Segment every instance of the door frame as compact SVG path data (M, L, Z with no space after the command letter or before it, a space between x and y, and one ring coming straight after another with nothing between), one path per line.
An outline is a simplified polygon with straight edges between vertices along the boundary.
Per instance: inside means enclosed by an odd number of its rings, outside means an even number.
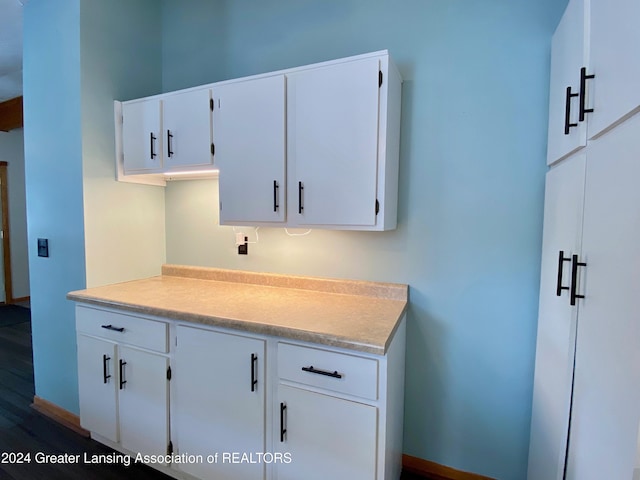
M7 169L8 163L0 160L0 203L2 207L0 212L1 224L1 229L4 234L2 239L3 247L3 261L4 269L3 273L4 277L5 303L9 304L13 302L12 291L11 260L9 234L8 181Z

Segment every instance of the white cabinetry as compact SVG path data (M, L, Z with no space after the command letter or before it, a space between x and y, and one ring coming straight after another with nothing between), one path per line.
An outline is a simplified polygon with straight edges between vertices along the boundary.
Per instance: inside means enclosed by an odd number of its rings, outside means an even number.
M635 51L635 46L640 44L640 31L629 19L640 17L640 4L633 0L570 0L564 15L554 35L552 46L548 159L549 164L561 159L586 144L586 138L594 139L616 125L628 118L640 108L640 92L636 87L636 79L640 77L640 58Z
M289 223L304 225L374 225L376 218L377 170L378 106L379 93L378 78L380 68L378 57L302 71L288 75L288 131L289 153L293 182L290 188L290 203L296 206Z
M289 342L277 337L253 334L172 320L162 321L79 304L76 310L81 424L98 440L123 453L189 456L192 461L176 461L168 465L150 464L167 474L180 479L219 479L234 480L297 479L399 480L401 472L404 395L405 319L401 320L385 355L376 355L307 343Z
M580 91L580 80L581 68L586 65L587 55L585 33L586 24L584 0L571 0L552 38L551 55L549 112L547 163L551 164L558 160L563 158L586 145L587 127L585 122L579 122L579 106L582 99Z
M378 363L376 359L355 356L328 350L300 346L280 342L278 346L278 377L279 427L275 441L279 443L281 450L290 452L293 461L289 464L278 465L276 478L281 479L324 479L328 478L370 480L376 478L378 374Z
M133 175L181 172L213 168L211 93L209 88L199 88L125 102L116 102L116 120L121 107L122 124L116 123L116 129L121 128L122 139L121 152L122 171L124 175Z
M151 98L122 103L122 142L124 173L128 175L143 173L160 173L163 169L163 142L161 116L162 103L159 99Z
M640 281L640 255L638 248L640 241L640 160L640 116L635 116L589 145L588 150L582 247L584 266L584 299L580 301L575 366L573 405L571 419L567 475L568 480L616 479L632 478L637 455L638 428L640 419L640 351L638 344L640 325L638 321Z
M328 479L371 480L376 478L377 422L377 407L303 389L280 385L278 389L278 398L282 414L281 439L280 450L291 453L292 463L278 465L276 478L280 480L323 480Z
M593 88L589 93L593 93L591 102L594 112L588 119L588 137L593 138L628 117L640 107L640 90L636 87L640 74L640 57L637 52L637 47L640 43L640 30L634 20L640 18L640 2L633 0L583 0L590 5L590 73L596 77L590 81Z
M173 424L175 429L177 452L207 456L217 452L260 453L265 452L265 340L211 331L180 325L176 329L177 345L175 353L175 385L173 393ZM263 479L265 475L265 463L240 463L224 462L220 459L217 463L199 462L176 465L182 470L200 479L235 479L242 480Z
M283 223L286 217L285 152L285 75L277 75L269 77L250 80L225 83L215 87L214 129L215 157L216 165L220 171L219 189L220 201L220 223L235 225L253 224L257 222Z
M81 425L92 433L117 444L128 452L156 455L166 454L169 443L169 391L167 373L169 362L168 357L161 354L167 352L167 323L79 306L76 311L76 326L78 334L78 356L80 411Z
M546 177L543 242L536 356L529 464L529 480L557 480L562 478L565 462L569 420L577 319L579 304L571 305L569 289L578 287L572 283L573 254L581 258L582 229L586 158L585 152L579 152L548 172Z
M211 167L213 161L213 155L211 141L212 136L211 103L211 93L209 87L170 94L163 96L163 130L165 150L165 171L180 170Z
M599 138L589 142L584 152L551 170L548 179L544 234L540 310L528 480L594 480L604 478L632 478L636 460L640 417L640 352L637 347L640 325L637 321L640 259L637 246L640 242L640 190L636 187L640 179L640 164L636 155L640 148L640 116L634 116ZM565 263L559 255L559 250L564 251Z

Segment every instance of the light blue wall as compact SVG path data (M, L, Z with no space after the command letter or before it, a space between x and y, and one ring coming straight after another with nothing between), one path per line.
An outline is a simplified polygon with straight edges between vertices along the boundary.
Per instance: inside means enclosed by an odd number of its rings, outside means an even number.
M155 0L81 0L81 38L83 149L83 166L87 287L91 287L158 275L165 259L164 192L162 188L115 181L115 148L114 99L126 100L161 92L162 81L161 58L161 4Z
M108 224L111 228L110 235L118 239L111 244L124 244L139 248L146 248L140 236L131 234L131 223L138 232L145 229L145 220L153 216L152 210L142 211L147 204L156 203L163 229L154 235L154 241L164 243L163 192L156 188L115 183L113 101L160 92L161 86L160 4L152 0L30 0L24 9L24 77L26 185L35 383L36 395L78 414L77 370L74 307L65 295L70 291L85 288L89 274L96 274L90 267L97 257L119 267L117 281L132 278L135 265L123 265L123 259L108 248L101 249L95 225ZM38 237L50 238L50 258L37 258L36 241ZM164 258L164 244L161 257L153 259L153 271L157 272Z
M82 151L80 89L80 0L33 0L26 4L24 10L24 59L23 68L25 161L28 237L34 366L36 394L66 409L78 412L74 306L64 298L67 292L85 287L85 279L82 188ZM37 257L37 241L38 237L49 238L49 258Z
M260 229L260 243L250 246L249 257L236 256L231 228L217 227L215 181L182 182L167 186L167 261L287 273L401 282L412 285L408 321L405 453L503 480L524 479L526 475L539 276L547 114L550 36L567 1L478 0L227 0L218 11L198 1L163 0L164 91L199 83L259 73L388 48L405 78L403 89L399 224L397 231L381 233L315 231L307 237L290 238L279 229ZM205 26L224 17L224 50L216 53L220 61L194 67L193 61L211 55L211 43L221 39ZM184 54L167 59L168 49Z

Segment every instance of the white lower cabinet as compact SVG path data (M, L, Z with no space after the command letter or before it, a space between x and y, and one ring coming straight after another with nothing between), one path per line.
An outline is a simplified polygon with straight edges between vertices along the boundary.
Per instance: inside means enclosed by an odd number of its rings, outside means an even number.
M162 455L166 463L150 462L152 466L178 479L253 480L325 480L399 480L401 472L405 342L405 321L401 321L385 355L376 355L307 343L286 341L276 337L132 314L114 309L90 307L80 304L76 310L81 425L91 432L93 438L128 455Z
M376 407L317 392L283 385L278 385L278 398L280 414L278 433L279 451L290 453L291 463L276 464L276 479L281 480L323 480L327 479L362 480L376 479L377 423L378 412Z
M233 463L230 457L222 454L256 454L265 452L265 340L211 331L179 325L176 329L177 345L174 358L175 381L172 406L177 454L201 455L204 461L176 465L182 470L198 478L217 480L243 480L262 479L266 476L264 463ZM217 461L209 463L207 456L218 454Z
M82 427L114 442L118 442L117 401L117 380L115 372L117 363L116 350L116 344L106 341L82 335L77 335L78 351L79 396Z
M103 311L79 307L77 326L80 415L82 427L134 454L153 455L165 455L169 445L169 388L167 376L169 361L167 356L140 349L133 345L126 345L127 341L136 341L136 335L129 327L128 320L132 319L146 331L144 322L166 332L166 324L127 316L121 316ZM120 341L90 336L96 328L106 331L104 336L121 335Z

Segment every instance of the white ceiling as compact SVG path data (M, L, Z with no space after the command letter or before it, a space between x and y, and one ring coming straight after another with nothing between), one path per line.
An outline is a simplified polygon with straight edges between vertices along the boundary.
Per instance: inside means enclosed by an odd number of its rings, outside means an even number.
M23 5L27 0L0 0L0 102L22 95L22 24L23 26L22 13Z

